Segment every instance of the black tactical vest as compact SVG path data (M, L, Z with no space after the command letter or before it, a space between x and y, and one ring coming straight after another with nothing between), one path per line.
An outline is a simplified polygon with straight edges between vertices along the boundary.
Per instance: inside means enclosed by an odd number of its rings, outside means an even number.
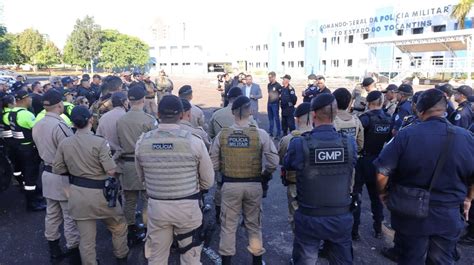
M369 124L368 128L364 129L364 146L362 152L365 155L378 155L381 151L385 143L389 141L391 137L391 117L384 113L374 113L372 110L363 114L369 116Z
M342 134L337 138L331 141L318 139L317 137L311 137L311 133L306 133L301 136L305 143L303 144L305 160L305 168L297 173L297 199L303 214L318 216L332 215L348 213L351 202L350 194L352 182L353 164L353 146L348 144L348 136Z
M31 143L33 142L32 134L32 130L31 129L27 129L22 127L17 124L17 116L19 112L24 111L26 110L24 109L20 109L17 111L11 111L9 115L9 120L13 135L13 138L22 144Z

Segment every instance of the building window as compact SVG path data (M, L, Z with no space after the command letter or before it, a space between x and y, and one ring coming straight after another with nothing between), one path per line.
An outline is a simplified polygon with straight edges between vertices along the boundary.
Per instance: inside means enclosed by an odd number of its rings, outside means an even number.
M266 44L263 45L263 50L268 50L268 45Z
M302 40L298 41L298 46L299 48L303 48L304 46L304 42L305 41Z
M189 66L191 64L189 63L182 63L183 66Z
M285 66L285 62L283 61L282 60L281 65L284 67Z
M353 43L354 37L353 35L349 35L348 38L348 43Z
M331 60L331 66L334 67L339 67L339 60Z
M352 59L348 59L347 61L347 65L348 67L352 67L353 63L353 60Z
M298 66L299 68L303 68L304 66L304 61L298 61Z
M268 68L268 62L264 62L264 68Z
M285 47L285 42L282 42L281 45L283 47Z
M368 33L364 33L363 35L362 33L362 38L363 40L368 39L369 35Z
M178 63L171 63L171 66L178 66Z
M444 56L431 56L431 65L436 66L442 66L443 64L443 62Z
M402 66L402 57L396 57L395 59L395 63L398 69L399 68Z
M433 32L442 32L446 31L446 25L436 25L438 26L433 26Z
M322 40L324 47L325 52L327 49L327 38L323 38Z
M421 66L421 62L422 58L421 56L416 56L414 57L413 58L413 59L410 64L411 66L415 66L417 67Z
M396 30L396 35L398 36L402 36L403 34L403 29L398 29L400 30Z
M423 32L423 27L418 27L420 28L413 28L412 30L412 34L422 34Z
M288 61L288 67L293 68L294 68L294 61Z
M254 46L250 46L250 49L253 50L254 48Z
M260 45L257 45L256 47L256 51L260 51Z
M331 43L333 46L336 42L336 37L332 37L331 39Z
M260 68L261 64L262 63L258 62L256 64L256 68Z
M252 68L253 66L253 62L249 62L249 67Z
M288 41L288 48L294 48L294 41L290 41L289 43Z
M160 63L160 66L167 66L167 63Z

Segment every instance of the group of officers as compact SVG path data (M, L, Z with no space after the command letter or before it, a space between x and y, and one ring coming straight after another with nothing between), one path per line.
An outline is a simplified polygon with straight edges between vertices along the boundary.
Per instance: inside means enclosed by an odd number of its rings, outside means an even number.
M68 256L71 264L98 264L95 247L96 221L101 219L111 232L114 252L118 264L127 264L129 248L145 240L145 256L150 264L167 264L171 245L176 241L181 264L199 264L202 246L203 215L200 206L201 196L216 183L216 218L221 227L219 249L223 265L232 264L232 258L236 253L236 235L241 215L248 235L248 248L254 265L264 264L262 257L265 252L262 239L262 200L266 195L273 172L281 165L281 178L288 191L289 220L294 234L292 264L315 264L323 244L330 264L353 264L352 241L359 240L360 209L362 188L365 184L370 196L375 238L382 238L383 205L396 185L431 190L428 217L422 218L392 212L391 220L395 233L394 248L389 250L400 264L452 264L456 256L456 246L464 226L461 216L467 218L474 192L471 185L474 177L474 142L472 133L464 128L472 127L471 88L442 86L414 94L411 85L390 86L379 92L373 78L367 78L352 92L342 87L332 92L324 86L324 76L310 76L314 83L303 92L304 102L297 106L289 75L282 77L285 95L276 88L275 73L270 73L268 86L281 103L286 95L291 100L292 114L287 116L290 133L282 136L277 148L268 132L258 127L252 116L251 100L243 94L241 87L231 87L226 92L227 106L214 112L209 123L205 123L203 111L191 103L194 89L187 84L178 90L179 97L172 95L170 90L158 100L156 93L152 96L139 78L131 81L125 77L109 76L102 80L100 97L92 105L78 104L67 111L68 89L51 88L42 95L43 116L38 117L28 110L31 106L31 96L26 90L20 89L2 98L2 146L26 195L28 210L41 210L46 207L45 236L48 241L51 259L56 261ZM67 252L63 252L60 241L60 224L64 224ZM474 243L474 230L471 226L462 241ZM444 166L432 184L433 174L441 159ZM450 143L449 154L440 159L446 140ZM37 184L40 161L42 165L41 185ZM449 98L453 95L459 106L455 110ZM140 199L142 203L141 219L136 216ZM147 99L158 102L156 112Z

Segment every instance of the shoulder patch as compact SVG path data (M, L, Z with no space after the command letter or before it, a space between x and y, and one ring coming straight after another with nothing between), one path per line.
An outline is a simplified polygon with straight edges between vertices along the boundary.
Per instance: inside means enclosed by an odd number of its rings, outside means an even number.
M457 121L461 119L461 115L459 113L457 114L456 115L454 119L455 120Z

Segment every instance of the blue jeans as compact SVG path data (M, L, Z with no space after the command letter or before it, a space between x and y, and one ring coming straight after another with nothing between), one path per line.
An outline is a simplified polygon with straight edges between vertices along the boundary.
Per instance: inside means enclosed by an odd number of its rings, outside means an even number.
M352 250L352 244L351 231L353 222L353 218L351 213L333 216L321 216L317 217L305 215L297 210L294 217L295 227L295 234L292 257L295 265L315 265L318 259L318 252L323 239L329 250L329 257L328 255L329 264L352 264L353 257Z
M276 103L270 103L267 105L267 109L269 122L269 134L272 135L273 133L274 124L276 124L277 136L280 136L281 134L281 129L279 111L279 104L278 102Z

